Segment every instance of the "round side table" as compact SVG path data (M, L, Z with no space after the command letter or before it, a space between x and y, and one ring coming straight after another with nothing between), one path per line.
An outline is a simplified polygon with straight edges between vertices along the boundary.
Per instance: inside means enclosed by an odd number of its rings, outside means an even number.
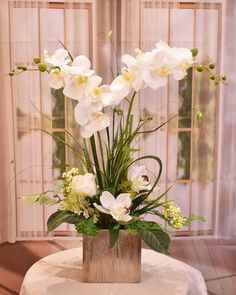
M142 270L141 283L134 284L112 283L101 284L95 283L84 283L81 281L82 273L82 247L56 253L43 258L33 265L28 271L24 279L21 290L20 295L90 295L94 294L99 295L173 295L207 295L206 287L202 276L200 272L186 264L162 254L157 253L151 250L142 249Z

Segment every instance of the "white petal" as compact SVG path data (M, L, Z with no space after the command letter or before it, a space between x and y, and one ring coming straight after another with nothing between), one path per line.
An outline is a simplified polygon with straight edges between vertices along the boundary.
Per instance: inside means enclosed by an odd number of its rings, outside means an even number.
M89 109L87 108L83 108L79 102L75 107L74 109L74 113L76 122L80 125L85 125L89 120Z
M77 100L79 100L84 96L82 87L75 82L75 80L70 80L65 86L63 91L64 95L68 97Z
M122 56L122 62L126 64L127 66L136 65L137 63L137 61L133 56L126 54Z
M55 77L51 76L49 76L49 85L51 88L58 89L62 88L64 86L64 82L63 81L62 76Z
M86 83L86 87L85 94L88 95L92 90L100 85L102 81L102 78L96 75L94 75L89 77L88 78Z
M94 207L101 212L106 214L110 214L110 211L102 206L95 203L93 203Z
M104 191L101 196L100 199L102 206L109 210L115 206L116 202L114 197L110 192L106 191Z
M62 48L57 50L56 50L54 54L55 54L55 55L59 60L63 60L67 58L65 57L68 57L68 51Z
M127 214L119 215L111 214L114 219L118 221L119 221L127 222L133 219L132 218L131 216Z
M147 84L150 88L156 89L160 87L165 86L167 83L167 79L166 77L162 77L156 74L155 74L148 70L144 70L142 73L142 77L143 79Z
M140 166L134 165L136 166L133 166L129 169L128 174L128 179L132 181L138 178L143 175L146 175L147 174L147 170L145 166L144 165Z
M85 69L89 70L91 65L90 61L89 60L86 56L82 55L80 55L76 57L73 61L72 66L79 67L83 67Z
M128 193L121 193L121 195L120 193L116 199L116 204L121 204L125 207L123 208L129 208L131 205L132 201L130 197L130 194Z

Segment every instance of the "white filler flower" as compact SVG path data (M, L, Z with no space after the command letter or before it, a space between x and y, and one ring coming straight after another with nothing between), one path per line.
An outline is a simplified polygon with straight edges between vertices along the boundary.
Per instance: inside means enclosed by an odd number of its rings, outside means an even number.
M121 194L116 198L110 193L108 191L104 191L101 196L100 199L102 206L95 203L92 204L101 212L106 214L110 214L115 220L127 222L131 220L132 218L129 214L130 210L129 209L131 205L132 201L129 193L123 193Z
M93 196L97 194L97 188L96 184L95 177L92 173L86 173L83 175L77 175L73 177L71 185L72 186L72 190L73 192L77 192L83 194L87 196Z

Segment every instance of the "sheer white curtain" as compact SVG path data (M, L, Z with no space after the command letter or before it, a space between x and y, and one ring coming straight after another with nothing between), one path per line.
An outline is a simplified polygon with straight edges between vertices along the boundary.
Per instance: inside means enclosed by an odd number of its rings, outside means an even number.
M60 143L47 136L42 132L31 132L32 128L46 128L64 140L68 140L64 130L68 130L79 136L78 129L73 119L73 107L70 101L64 98L60 92L51 92L47 84L46 77L35 74L10 78L1 74L8 72L10 68L25 63L32 65L31 58L37 55L42 56L43 48L53 52L59 45L57 39L63 41L73 54L84 54L88 56L97 72L109 83L117 69L115 55L108 40L103 33L112 29L114 42L118 56L122 53L134 54L134 49L150 50L158 40L164 40L172 46L198 47L200 52L198 60L202 62L212 61L217 63L217 69L228 71L230 84L226 89L216 90L214 84L209 82L204 76L195 74L179 84L170 80L168 86L155 92L148 90L144 91L136 102L135 109L137 113L152 114L155 118L147 129L162 123L177 113L178 117L155 134L143 136L138 144L142 154L157 154L163 160L164 170L159 186L161 192L171 185L175 184L168 197L176 200L177 204L183 208L183 214L202 214L208 220L204 223L196 223L180 231L180 235L199 234L212 234L233 235L233 220L235 220L235 164L234 151L235 145L234 92L235 81L233 63L235 45L233 40L235 1L180 1L104 0L30 1L15 1L1 0L0 5L0 48L1 93L0 98L0 157L1 169L0 182L1 188L0 201L0 242L31 238L47 238L46 227L47 216L54 210L35 205L31 206L22 204L18 197L51 188L53 181L59 174L58 169L51 169L56 166L62 169L65 162L71 164L76 163L76 159ZM55 233L61 235L75 234L73 228L64 225ZM196 118L197 110L203 112L203 125ZM229 153L225 152L225 141L230 146ZM155 168L148 162L147 166L155 174ZM47 114L53 121L46 119L40 112ZM221 68L224 56L224 68Z
M220 143L219 147L220 151L220 164L218 172L219 185L219 196L217 226L218 224L218 235L232 237L236 238L236 226L235 228L236 220L236 77L236 41L234 37L236 25L236 2L232 0L227 0L225 8L224 31L224 39L223 70L227 73L229 86L222 89L222 98L220 108L220 113L221 115L220 120L221 124L220 129Z

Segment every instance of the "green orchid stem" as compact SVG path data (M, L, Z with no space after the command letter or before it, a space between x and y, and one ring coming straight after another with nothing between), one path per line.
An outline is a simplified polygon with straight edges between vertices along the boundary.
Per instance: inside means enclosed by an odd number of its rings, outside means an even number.
M93 137L92 135L90 139L92 150L92 152L94 160L95 166L97 177L98 184L101 190L103 189L103 185L101 173L100 169L99 162L97 154L96 147L95 139L94 134Z
M128 132L129 128L130 117L131 113L134 100L135 97L137 93L135 90L134 92L131 99L128 110L126 121L125 132L126 130L126 136L128 136Z

